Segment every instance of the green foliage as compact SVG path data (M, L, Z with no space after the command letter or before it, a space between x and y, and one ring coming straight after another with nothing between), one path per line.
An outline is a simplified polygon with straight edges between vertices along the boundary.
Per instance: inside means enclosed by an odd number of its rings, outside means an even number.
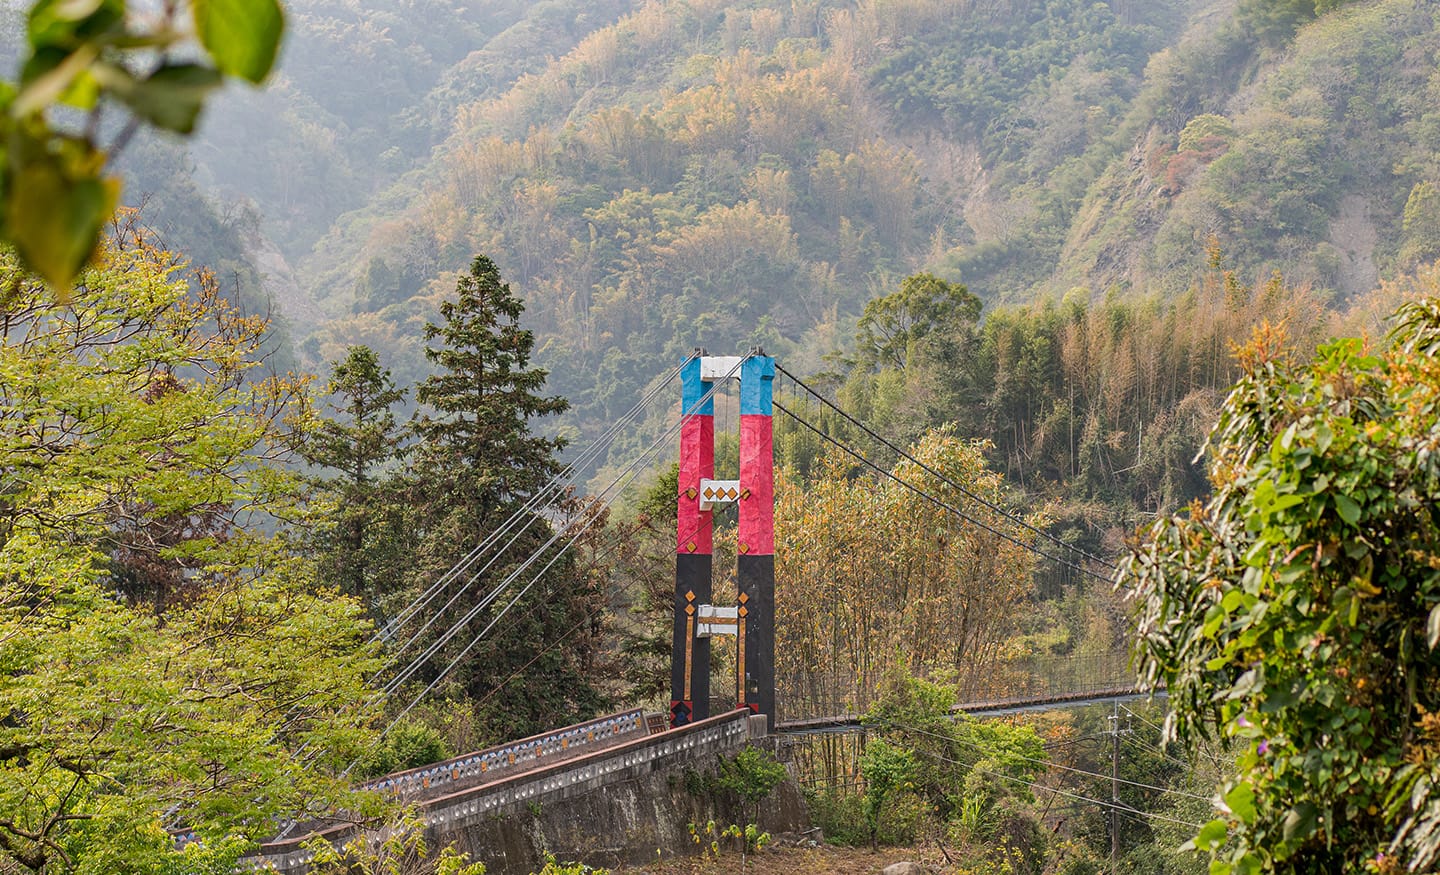
M325 506L312 530L311 543L324 581L344 593L365 599L373 606L383 594L378 581L400 578L408 561L404 535L404 509L399 500L395 467L402 455L401 436L392 408L403 402L405 391L396 388L374 351L364 346L349 347L345 359L333 363L327 387L330 416L319 416L301 442L300 453L308 464L334 472L334 476L314 478L315 501Z
M747 745L732 758L723 758L718 762L715 774L711 782L713 789L735 796L740 802L743 811L748 810L752 815L760 802L769 797L786 778L785 768L774 759L773 755L759 748Z
M944 332L950 335L973 328L979 317L983 303L962 285L949 282L929 274L918 274L905 278L897 292L867 302L857 325L857 351L862 363L904 369L914 347L932 333Z
M610 870L602 868L597 868L578 862L559 862L553 854L545 853L546 861L544 867L538 872L531 875L610 875Z
M177 852L166 856L159 868L160 875L232 875L238 869L241 856L253 848L254 844L237 836L230 835L211 842L191 842Z
M871 824L867 817L865 794L829 788L806 794L807 808L814 823L821 828L827 841L835 844L859 847L872 843ZM874 841L882 846L911 845L919 838L926 813L924 804L912 794L897 797L879 809Z
M764 849L771 841L770 834L761 830L755 823L749 823L742 828L738 823L722 826L712 819L703 828L692 822L687 826L692 842L700 849L701 855L710 860L718 860L721 855L722 844L728 840L739 845L741 852L741 872L746 871L749 855Z
M1296 364L1283 355L1273 334L1262 335L1241 356L1246 372L1231 394L1210 440L1214 498L1181 516L1159 520L1125 563L1120 581L1139 603L1141 669L1147 682L1167 684L1177 734L1188 741L1218 733L1238 746L1233 772L1221 788L1222 814L1195 837L1194 847L1214 854L1213 872L1430 869L1436 859L1440 804L1432 794L1437 746L1431 713L1440 706L1433 652L1440 640L1440 528L1432 510L1440 486L1440 463L1434 445L1440 413L1440 306L1433 297L1403 306L1386 349L1371 355L1357 339L1325 344L1312 364Z
M916 774L918 765L914 754L910 751L894 747L881 739L875 739L868 742L860 762L860 767L865 780L863 809L872 848L878 848L881 821L889 803L899 796L916 788Z
M1045 746L1033 727L974 720L951 711L957 695L955 687L927 681L892 668L881 696L863 717L869 733L859 762L862 790L851 794L836 786L808 796L815 817L832 840L850 843L914 842L920 835L937 836L942 844L954 844L967 856L979 859L998 854L1034 862L1043 853L1045 842L1039 830L1039 814L1027 787L1045 770Z
M354 797L338 774L369 739L366 676L378 668L356 603L317 587L311 568L274 529L274 520L293 516L303 489L282 464L304 392L292 379L248 380L265 325L224 305L214 281L202 278L194 298L170 256L127 237L110 244L102 264L84 273L68 304L60 305L10 257L0 257L8 327L0 345L0 629L0 806L0 868L88 873L220 867L237 845L265 837L277 817L340 804L362 815L375 809L375 801ZM166 828L192 828L214 851L177 854Z
M1399 255L1402 264L1412 266L1420 262L1432 260L1440 255L1440 191L1429 181L1416 182L1407 199L1403 213L1403 241Z
M1237 16L1239 23L1264 41L1273 44L1286 42L1300 26L1329 11L1347 4L1353 0L1241 0Z
M265 79L275 61L284 27L283 13L277 0L190 0L196 33L200 43L213 59L220 73L257 84Z
M402 818L378 833L366 831L347 841L342 848L337 848L326 839L317 837L306 842L302 845L312 856L307 868L308 875L460 875L485 875L486 868L482 862L469 862L468 855L447 844L437 855L432 855L425 839L425 823L417 818Z
M370 778L433 764L449 758L452 754L440 732L429 726L413 721L402 721L389 730L380 744L371 750L363 757L352 772L358 777Z
M439 369L415 390L421 405L409 426L417 447L405 473L408 525L417 542L411 557L410 591L419 593L518 510L527 525L506 541L507 552L492 563L488 578L498 583L550 540L550 524L523 505L559 470L554 455L564 441L531 433L531 421L566 410L565 398L542 395L547 372L530 364L534 335L519 325L523 306L488 258L479 255L457 283L454 298L440 303L441 322L426 325L427 355ZM470 740L475 744L525 736L594 715L607 703L595 675L604 606L599 585L605 575L581 562L585 548L567 553L561 563L553 543L541 561L515 582L502 601L479 614L473 622L477 632L513 600L504 623L452 677L451 689L472 702L483 737ZM474 636L461 635L440 651L428 673L452 661ZM475 605L490 587L472 587L454 604L452 617ZM417 642L425 647L448 623ZM585 506L575 503L566 512L584 513ZM564 649L550 646L567 635Z
M41 276L63 297L85 263L96 255L100 234L119 201L120 181L105 174L107 160L122 149L141 122L175 133L191 134L207 97L230 75L258 83L268 74L278 49L284 23L276 0L196 0L188 5L203 60L215 66L184 59L185 28L180 4L167 4L158 20L149 21L121 0L69 3L58 0L38 0L30 8L26 32L28 53L17 84L0 83L0 205L0 238L15 247L24 266ZM133 123L107 150L97 142L101 110L111 103L131 112ZM89 114L89 122L79 133L49 122L48 115L56 106Z

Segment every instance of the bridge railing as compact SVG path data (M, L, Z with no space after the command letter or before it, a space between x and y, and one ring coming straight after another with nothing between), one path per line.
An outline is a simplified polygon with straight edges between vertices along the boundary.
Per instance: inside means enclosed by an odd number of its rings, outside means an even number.
M522 809L585 795L613 784L634 781L657 769L689 764L708 763L717 754L731 754L749 740L756 724L748 712L737 710L656 734L629 734L617 744L591 748L571 758L542 762L503 775L486 773L486 780L416 801L415 808L433 839L447 839L477 825ZM365 828L349 821L314 825L309 829L267 842L240 863L243 869L293 875L307 871L314 853L305 846L313 838L323 838L338 847Z
M503 775L527 771L543 763L613 746L650 733L645 714L642 709L632 709L517 741L467 754L435 764L386 775L363 784L363 789L389 793L406 800L425 799L449 793L466 786L491 781Z

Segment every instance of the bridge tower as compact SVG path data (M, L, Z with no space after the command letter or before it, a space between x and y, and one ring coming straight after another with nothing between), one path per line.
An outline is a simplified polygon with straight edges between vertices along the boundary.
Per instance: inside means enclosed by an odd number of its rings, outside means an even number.
M738 704L766 717L772 730L775 722L774 663L774 545L773 398L774 359L758 350L746 357L712 357L699 353L682 368L682 422L677 503L677 554L672 647L671 726L679 726L709 716L710 637L715 634L736 636ZM706 398L716 381L738 374L740 381L740 479L720 482L714 478L713 400ZM711 606L712 580L713 506L732 501L739 502L736 606L727 608Z

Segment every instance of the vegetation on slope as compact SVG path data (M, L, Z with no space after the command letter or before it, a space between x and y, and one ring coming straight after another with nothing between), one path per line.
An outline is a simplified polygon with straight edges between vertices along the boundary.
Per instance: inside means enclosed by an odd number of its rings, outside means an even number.
M595 31L564 57L492 98L452 108L453 129L427 171L394 187L375 208L346 217L320 246L311 262L320 290L354 312L331 324L316 351L329 356L345 342L364 342L396 351L397 374L420 369L418 352L407 326L427 317L436 292L471 251L489 251L526 296L532 325L544 340L537 353L587 429L628 407L629 391L622 384L666 369L683 352L703 343L717 351L761 343L779 355L811 357L826 350L876 291L981 231L982 242L1008 241L1018 226L1011 216L1013 187L1028 186L1035 198L1044 195L1050 175L1088 145L1071 137L1008 148L996 124L1018 126L1008 142L1026 139L1039 122L999 118L998 104L1012 101L1040 119L1053 102L1101 131L1122 113L1149 56L1179 28L1178 9L1159 3L1125 15L1067 0L957 15L951 4L919 0L851 8L838 3L761 4L742 10L716 4L655 3ZM1028 155L1041 164L990 179L990 164ZM1002 46L1032 44L1004 61L961 61L965 55L1006 54ZM954 119L975 105L997 117L966 126ZM1082 179L1063 200L1072 209L1085 189ZM926 95L947 95L933 113L922 105ZM1049 216L1057 209L1048 199L1034 209ZM1047 232L1056 250L1064 231Z

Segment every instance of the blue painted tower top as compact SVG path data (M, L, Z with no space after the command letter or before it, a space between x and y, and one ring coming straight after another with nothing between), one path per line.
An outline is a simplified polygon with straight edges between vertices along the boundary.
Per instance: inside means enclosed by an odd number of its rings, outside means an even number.
M772 386L775 373L774 357L761 355L751 355L744 360L741 369L740 392L740 415L773 415L773 403Z
M714 396L705 397L713 385L712 381L702 380L702 360L698 354L691 357L681 368L682 390L682 415L691 415L714 416ZM700 403L703 398L705 403Z

